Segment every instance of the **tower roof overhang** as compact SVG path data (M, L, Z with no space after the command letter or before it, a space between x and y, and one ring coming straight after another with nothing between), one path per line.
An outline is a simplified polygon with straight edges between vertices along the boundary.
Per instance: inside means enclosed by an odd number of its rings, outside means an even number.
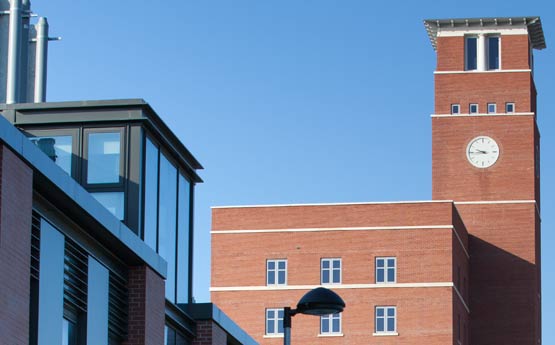
M533 16L529 17L512 17L490 18L469 18L447 19L428 19L423 21L434 50L437 50L437 42L438 32L443 28L459 28L463 29L468 28L492 28L499 27L524 26L527 28L532 48L537 49L542 49L546 48L545 40L540 17L538 16Z

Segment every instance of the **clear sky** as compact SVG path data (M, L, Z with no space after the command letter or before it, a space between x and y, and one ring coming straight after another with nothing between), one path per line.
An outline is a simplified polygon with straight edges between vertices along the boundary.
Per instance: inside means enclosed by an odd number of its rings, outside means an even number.
M195 237L195 296L198 301L209 301L210 206L256 204L431 200L431 114L433 110L433 76L435 56L423 25L423 19L472 17L541 16L548 49L535 52L535 80L538 91L538 121L542 137L542 192L543 344L555 344L555 249L555 150L555 46L555 6L552 0L534 1L497 0L491 1L463 0L375 1L361 0L263 1L255 0L201 1L179 0L156 1L134 0L35 0L32 7L38 15L49 17L51 36L63 36L63 41L51 43L49 53L48 101L130 98L145 98L206 168L199 173L206 182L196 188Z

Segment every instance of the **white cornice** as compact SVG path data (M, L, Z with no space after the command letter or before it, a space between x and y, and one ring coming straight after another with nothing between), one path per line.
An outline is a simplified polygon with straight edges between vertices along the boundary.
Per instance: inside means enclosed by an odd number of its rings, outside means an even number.
M446 71L434 71L433 73L438 75L445 74L482 74L503 73L530 73L533 71L530 69L502 69L498 70L490 70L480 71L474 70L468 71L464 70Z
M337 206L360 205L372 205L395 204L406 204L429 203L446 203L453 202L453 200L419 200L415 201L388 201L366 202L355 202L333 203L317 203L295 204L272 204L250 205L242 205L220 206L212 206L211 209L217 209L240 208L263 208L286 207L301 207L324 206Z
M429 115L433 118L440 117L484 117L488 116L492 117L501 116L535 116L535 113L531 112L517 112L513 113L488 113L466 114L433 114Z

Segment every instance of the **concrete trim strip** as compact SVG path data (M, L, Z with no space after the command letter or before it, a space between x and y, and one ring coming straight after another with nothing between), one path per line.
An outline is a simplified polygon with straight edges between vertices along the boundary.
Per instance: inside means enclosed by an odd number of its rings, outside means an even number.
M530 73L533 71L530 69L509 69L505 70L492 70L478 71L474 70L470 71L434 71L434 74L478 74L499 73Z
M386 204L405 204L428 203L446 203L453 202L453 200L419 200L415 201L387 201L365 202L355 202L333 203L317 203L295 204L277 204L273 205L269 204L254 205L216 206L212 206L211 209L243 208L261 208L284 207L294 207L317 206L333 206L356 205L372 205L379 204L377 205Z
M393 283L371 284L345 284L323 285L296 285L274 286L244 286L222 287L210 287L210 292L250 291L272 291L295 290L310 290L322 286L330 288L334 290L345 289L365 289L388 288L427 288L450 287L454 287L453 282L428 282L426 283Z
M287 229L263 229L241 230L214 230L209 233L213 234L237 234L260 233L268 233L291 232L316 232L339 231L366 231L389 230L423 230L446 229L453 229L453 225L424 225L420 226L393 226L371 227L349 227L327 228L309 228Z
M519 204L532 203L536 203L536 201L534 200L500 200L496 201L467 201L455 202L455 205L476 204Z
M514 113L489 113L467 114L431 114L430 116L433 118L441 118L448 117L452 118L463 117L478 117L493 116L491 117L500 116L535 116L535 113L531 112L516 112Z

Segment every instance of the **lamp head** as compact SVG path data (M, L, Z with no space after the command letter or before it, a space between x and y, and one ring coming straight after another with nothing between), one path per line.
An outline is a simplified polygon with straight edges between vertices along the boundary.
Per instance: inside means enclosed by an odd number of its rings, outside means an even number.
M322 287L318 287L306 293L298 302L296 312L299 313L313 315L325 315L343 312L346 303L341 299L341 297L331 290Z

